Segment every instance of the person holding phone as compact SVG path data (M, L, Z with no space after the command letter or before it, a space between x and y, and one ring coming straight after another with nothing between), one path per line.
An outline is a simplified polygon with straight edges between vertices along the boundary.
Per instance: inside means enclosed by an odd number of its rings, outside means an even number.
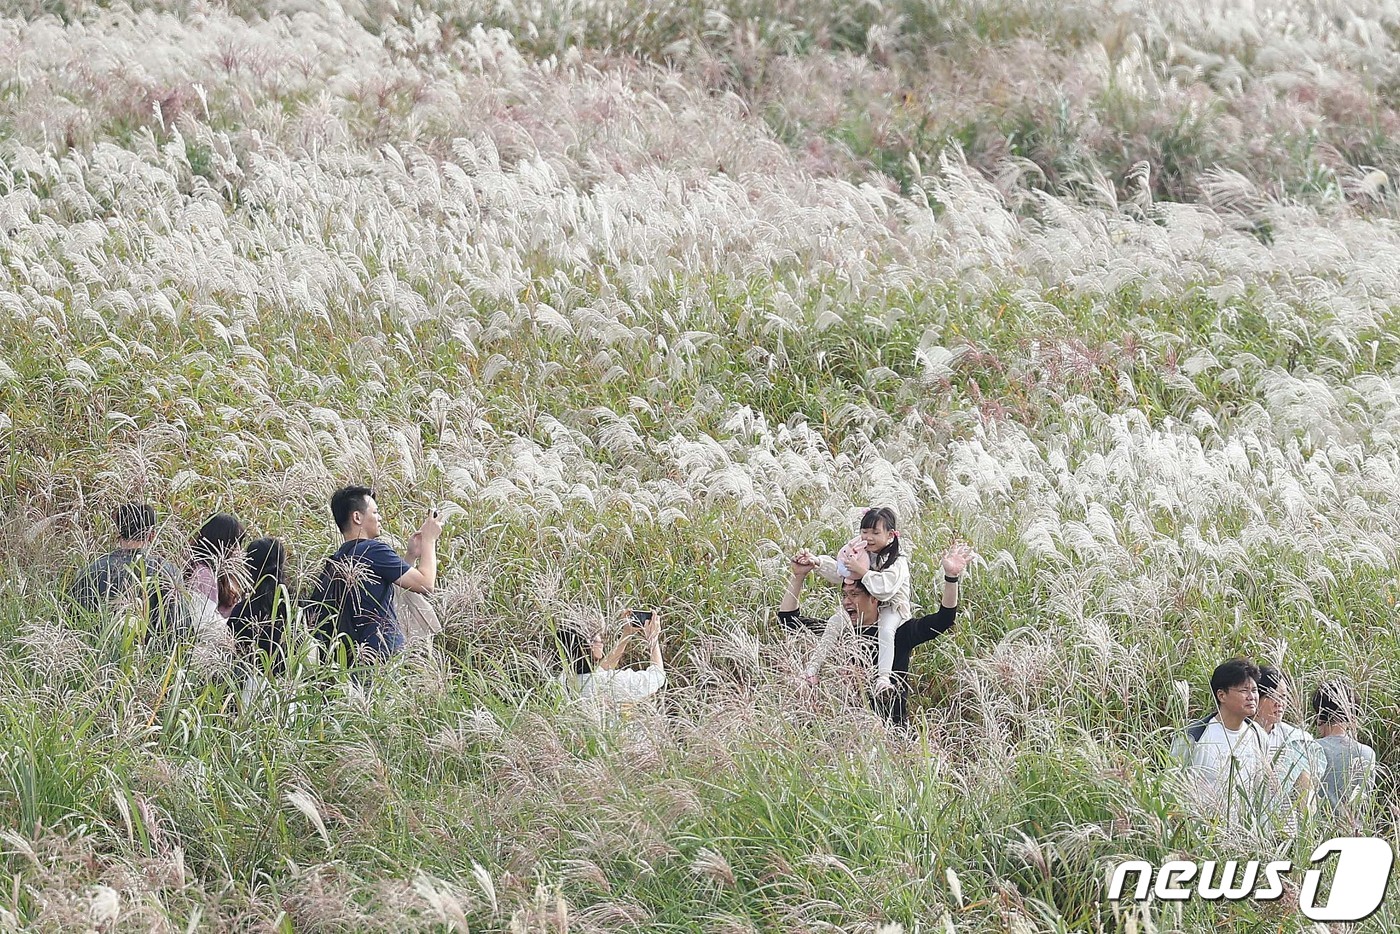
M575 699L580 698L588 686L595 670L614 670L626 648L626 639L619 639L610 652L605 653L604 646L603 629L600 625L585 632L575 627L560 627L555 635L560 645L564 668L559 677L560 685L569 696Z
M396 588L426 595L434 591L437 567L436 544L443 527L435 509L410 538L407 553L402 557L380 539L381 520L373 489L361 486L348 486L336 491L330 500L331 511L343 538L343 545L327 560L311 601L319 616L319 629L325 637L345 636L370 660L383 660L401 651L406 643L393 600Z
M596 634L589 642L590 657L581 669L576 661L573 671L578 685L577 698L593 705L602 713L616 713L657 693L665 684L665 668L660 644L661 614L659 610L644 611L630 610L623 615L627 621L621 636L611 651L603 656L601 634ZM640 634L646 642L650 656L648 668L640 670L621 669L617 667L632 639Z

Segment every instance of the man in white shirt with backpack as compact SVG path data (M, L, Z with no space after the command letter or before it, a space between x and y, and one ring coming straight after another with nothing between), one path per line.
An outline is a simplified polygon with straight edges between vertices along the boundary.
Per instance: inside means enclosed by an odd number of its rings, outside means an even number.
M1218 666L1211 676L1210 685L1217 708L1215 712L1188 725L1172 744L1172 755L1187 771L1203 806L1223 816L1242 814L1241 805L1249 804L1248 811L1256 813L1264 799L1270 768L1268 736L1254 719L1258 710L1260 669L1249 659L1234 658Z

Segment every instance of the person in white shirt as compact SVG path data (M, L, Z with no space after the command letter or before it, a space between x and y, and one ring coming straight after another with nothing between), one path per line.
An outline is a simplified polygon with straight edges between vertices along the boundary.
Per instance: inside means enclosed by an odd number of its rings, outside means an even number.
M628 625L610 651L604 655L602 630L594 630L585 642L583 636L575 630L560 629L559 639L564 648L565 670L561 673L560 682L566 692L579 701L592 704L601 709L618 709L622 706L644 700L657 693L665 685L665 668L660 645L661 615L660 610L652 610L641 629ZM618 669L619 664L632 638L640 633L646 641L650 653L649 666L641 670Z
M1272 770L1274 802L1286 829L1290 832L1297 830L1297 813L1311 808L1312 793L1325 766L1325 755L1310 733L1282 719L1291 702L1291 683L1280 669L1268 665L1260 667L1259 687L1260 695L1255 720L1269 739L1268 757Z
M1234 658L1218 666L1212 674L1210 685L1217 708L1215 712L1189 725L1173 743L1172 754L1186 769L1201 804L1208 810L1218 812L1228 819L1242 815L1246 811L1257 817L1269 774L1269 737L1254 720L1259 702L1259 668L1247 658Z

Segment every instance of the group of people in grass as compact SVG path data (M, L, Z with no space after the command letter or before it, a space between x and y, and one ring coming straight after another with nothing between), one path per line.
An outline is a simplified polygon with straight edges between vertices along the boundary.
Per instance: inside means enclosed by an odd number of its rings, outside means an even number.
M1237 656L1216 667L1209 684L1216 710L1188 725L1175 739L1171 754L1183 768L1198 802L1209 812L1247 823L1269 822L1287 829L1296 827L1299 815L1317 805L1355 819L1364 811L1375 783L1376 757L1373 748L1357 740L1359 714L1356 691L1347 679L1333 676L1319 683L1310 698L1317 736L1283 719L1293 700L1292 682L1279 668Z
M152 552L158 519L152 506L134 503L116 510L117 546L82 570L68 587L75 602L93 612L125 598L140 603L146 623L159 632L223 630L249 656L264 659L272 671L284 665L287 633L298 612L305 613L325 642L342 641L360 659L373 662L399 653L413 635L434 632L437 620L423 597L435 589L441 520L434 511L410 537L403 556L382 541L379 508L371 488L351 485L336 491L329 504L343 543L326 561L311 594L297 605L288 594L286 546L277 538L246 540L246 528L232 515L216 514L197 532L182 570ZM1356 691L1337 678L1321 684L1311 697L1318 737L1282 720L1292 695L1288 679L1277 669L1234 658L1215 670L1210 685L1216 710L1181 733L1172 750L1201 795L1228 810L1235 800L1261 802L1290 820L1317 799L1335 807L1354 806L1373 784L1375 755L1357 740ZM915 616L910 556L892 509L877 506L863 513L858 534L829 556L803 549L790 559L790 576L776 615L786 630L816 632L820 637L801 675L808 684L817 685L823 665L841 640L854 643L870 675L870 702L890 723L905 723L914 649L950 630L956 619L961 578L973 555L966 543L954 543L941 557L941 600L935 612ZM602 631L559 628L558 643L564 666L560 684L577 699L613 706L644 700L665 685L660 611L629 611L620 640L605 651ZM840 587L840 603L826 619L803 616L798 605L811 574ZM641 670L619 667L629 643L639 635L649 649L649 664Z
M67 588L76 605L93 612L108 610L124 602L142 610L137 616L150 635L193 634L199 639L217 641L223 634L246 656L264 659L273 672L285 665L288 630L300 613L328 643L339 640L364 660L382 660L400 652L414 631L436 628L436 615L422 597L432 592L436 582L436 543L443 529L435 511L410 538L405 556L382 541L378 506L369 487L351 486L337 491L329 503L343 543L326 561L312 593L300 603L289 592L287 550L281 539L267 537L247 541L247 529L236 517L223 513L213 516L197 532L190 545L190 557L182 569L154 552L158 516L150 504L120 505L115 513L116 546L81 570ZM395 591L405 593L396 604Z
M808 630L821 634L818 645L802 672L805 683L817 685L823 665L842 638L854 639L867 669L873 669L872 705L891 723L903 724L907 719L913 649L951 629L957 613L959 580L973 554L967 544L955 543L941 558L944 577L940 606L936 612L914 618L909 553L902 545L894 512L884 506L864 511L859 533L830 557L804 549L790 559L790 578L778 609L778 619L787 631ZM659 647L660 611L646 611L627 621L622 637L612 651L605 652L600 634L561 633L566 662L563 680L567 689L580 698L627 704L650 695L664 684L664 667ZM812 573L841 588L840 603L826 619L803 616L798 608L805 582ZM618 670L617 665L627 640L641 634L651 650L651 663L645 671Z
M225 512L210 518L190 541L190 556L182 569L154 552L158 516L150 504L127 504L115 510L116 546L80 571L67 588L74 601L89 612L109 609L124 600L139 604L145 625L155 634L191 632L202 637L226 635L247 657L264 659L275 671L285 664L288 630L300 612L329 643L339 638L360 660L372 662L398 654L413 635L435 632L437 619L423 597L435 589L437 565L436 546L443 525L434 511L410 537L403 556L382 540L378 502L369 487L348 486L334 492L329 505L343 542L326 561L312 592L299 602L290 598L286 546L279 538L248 539L244 524ZM972 554L965 544L956 544L943 557L944 582L940 609L929 615L914 617L908 548L902 548L895 513L886 507L865 511L859 533L830 557L803 550L791 559L791 577L777 614L785 628L820 632L820 640L804 672L804 680L816 684L823 664L843 636L857 638L875 672L872 699L877 709L893 722L905 721L912 653L916 647L950 629L956 616L959 579ZM563 685L578 698L624 703L650 696L665 683L660 611L630 613L620 640L604 652L602 631L583 632L560 628L559 643L565 662ZM804 583L811 573L842 587L839 607L826 620L802 616L797 609ZM650 651L650 663L643 671L618 667L629 642L640 635Z

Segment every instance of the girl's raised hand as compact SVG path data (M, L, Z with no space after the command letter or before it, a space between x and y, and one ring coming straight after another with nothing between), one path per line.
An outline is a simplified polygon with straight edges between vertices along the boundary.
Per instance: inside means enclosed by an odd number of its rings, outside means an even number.
M862 548L853 551L846 559L847 570L852 574L855 579L861 579L870 569L870 552Z
M946 577L960 577L973 557L973 552L970 546L964 542L958 542L951 545L942 558L942 564Z

